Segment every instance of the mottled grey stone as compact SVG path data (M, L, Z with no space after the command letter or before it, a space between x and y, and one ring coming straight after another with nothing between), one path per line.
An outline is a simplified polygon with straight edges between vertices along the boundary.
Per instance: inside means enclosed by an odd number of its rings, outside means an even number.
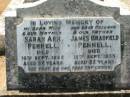
M6 31L6 42L7 72L7 89L10 90L16 89L24 91L29 91L34 90L32 91L55 92L64 91L68 92L75 91L90 91L111 90L122 89L126 89L130 88L130 69L129 71L130 65L129 67L130 61L130 27L129 29L130 21L130 16L121 16L120 13L120 9L118 8L112 8L98 5L93 3L88 0L48 0L48 1L32 8L27 8L17 9L17 17L6 17L5 21L6 25L5 27ZM16 38L16 26L22 22L23 18L46 18L70 17L113 17L116 21L120 23L121 31L121 60L121 64L116 67L114 71L106 72L84 72L80 73L76 72L60 73L25 73L24 70L17 65L17 59Z

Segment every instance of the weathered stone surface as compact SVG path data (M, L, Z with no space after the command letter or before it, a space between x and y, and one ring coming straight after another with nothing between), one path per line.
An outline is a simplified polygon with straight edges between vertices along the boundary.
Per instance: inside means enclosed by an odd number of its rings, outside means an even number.
M64 91L76 91L105 90L111 90L125 88L129 88L130 80L129 66L130 54L130 42L129 37L130 37L129 33L130 31L129 27L130 23L130 16L121 16L119 12L119 8L113 8L101 6L93 3L88 0L48 0L48 1L32 8L20 9L17 10L17 17L6 17L6 46L7 52L6 50L7 64L7 88L10 89L28 90L41 91L53 92ZM28 19L35 18L63 18L66 17L111 17L115 19L119 24L120 22L121 38L121 64L119 64L113 71L95 72L97 71L89 72L57 72L53 73L49 72L45 73L26 73L23 69L19 67L17 63L17 59L16 32L17 25L21 24L24 18L30 18Z
M104 17L100 18L96 17L94 18L90 17L88 18L82 17L76 18L72 18L68 17L70 18L64 18L42 19L27 19L23 20L23 22L17 26L17 56L17 62L19 67L23 68L24 71L29 73L50 72L87 72L92 71L90 72L97 71L113 71L117 65L121 64L120 37L120 24L116 22L113 18Z

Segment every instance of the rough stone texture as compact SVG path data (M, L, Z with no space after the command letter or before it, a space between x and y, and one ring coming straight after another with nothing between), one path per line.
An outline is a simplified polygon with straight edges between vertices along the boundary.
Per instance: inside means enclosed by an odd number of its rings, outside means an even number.
M93 91L98 90L96 91L103 90L110 90L119 89L123 88L126 89L130 87L130 73L129 69L130 57L130 27L129 29L130 21L130 16L120 16L119 12L119 8L113 8L105 7L98 5L95 4L87 0L48 0L48 1L35 7L26 9L18 9L17 12L17 17L12 18L7 16L6 21L6 46L7 68L7 88L10 89L17 89L27 91L39 91L46 92L44 91L51 92L59 92L64 91L68 92L73 91L88 91L92 90ZM121 27L121 47L122 59L121 64L117 66L113 72L94 72L86 73L88 72L80 73L51 73L27 74L20 68L17 65L16 35L16 25L20 24L21 23L23 18L43 18L48 17L46 18L57 17L80 17L78 16L87 17L113 17L116 21L120 23Z
M5 23L7 21L11 21L7 23L9 24L7 26L6 24L5 30L6 28L6 33L7 33L9 34L5 34L6 39L5 37L6 47L6 56L9 56L5 58L7 58L6 63L7 64L9 65L6 65L7 75L8 75L7 82L8 82L7 87L9 84L9 86L13 83L12 89L14 86L14 88L18 86L18 82L16 81L18 81L18 77L17 74L18 76L16 61L17 61L16 58L17 54L16 56L16 33L12 33L15 31L16 27L16 22L15 20L17 19L9 18L11 19L6 19ZM13 26L10 26L11 25Z
M130 16L120 16L120 19L119 17L121 24L121 29L122 41L121 39L122 43L121 45L122 49L122 58L121 73L121 78L122 86L125 87L130 87L130 26L129 28L130 22Z

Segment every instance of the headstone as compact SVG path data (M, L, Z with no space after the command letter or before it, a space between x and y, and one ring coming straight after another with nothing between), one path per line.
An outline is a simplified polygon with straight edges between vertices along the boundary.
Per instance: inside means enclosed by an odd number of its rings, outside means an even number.
M10 90L33 91L54 92L60 92L67 91L65 92L80 91L90 91L109 90L126 89L130 87L130 72L129 68L130 58L130 32L130 27L129 29L130 21L130 16L121 16L119 8L112 8L98 5L88 0L47 0L47 1L39 5L29 8L25 8L17 9L17 17L6 17L6 46L7 68L7 89Z

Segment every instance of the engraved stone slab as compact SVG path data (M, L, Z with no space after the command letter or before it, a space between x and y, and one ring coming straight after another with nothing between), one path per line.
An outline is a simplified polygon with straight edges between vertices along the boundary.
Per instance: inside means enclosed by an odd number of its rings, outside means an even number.
M31 7L21 8L17 9L17 17L6 17L5 22L5 26L6 34L5 32L6 44L6 59L7 81L7 89L10 90L32 91L53 92L76 92L108 90L115 90L128 89L130 86L130 71L129 67L130 59L130 20L130 16L120 15L120 8L115 8L98 5L91 1L87 0L48 0L40 4L36 4Z
M17 26L17 64L24 69L24 71L29 73L48 72L80 72L101 71L113 71L115 67L121 63L120 40L120 24L117 22L111 17L82 17L74 18L76 17L72 17L70 18L25 18L21 24Z

